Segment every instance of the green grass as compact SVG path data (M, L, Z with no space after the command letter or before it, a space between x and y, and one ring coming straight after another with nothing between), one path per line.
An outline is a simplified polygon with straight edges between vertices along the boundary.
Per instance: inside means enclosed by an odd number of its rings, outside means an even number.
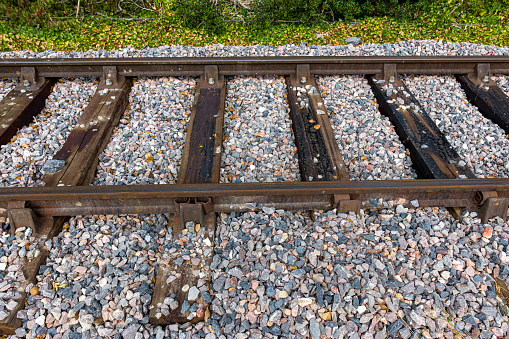
M120 14L114 19L107 19L97 15L93 18L69 19L50 19L50 13L46 13L43 20L29 20L13 19L0 21L0 51L25 50L39 51L48 50L80 51L92 49L114 50L130 46L135 48L154 47L165 45L184 45L201 46L220 43L227 45L250 45L259 44L276 46L290 43L299 44L304 41L309 44L324 45L333 45L344 44L347 37L356 36L362 39L362 43L392 43L404 40L434 39L449 42L466 42L502 46L509 46L509 0L496 0L489 2L477 0L445 0L441 2L420 0L416 2L407 2L390 17L369 17L357 20L356 24L343 22L310 24L304 25L279 23L263 24L253 22L245 24L223 20L236 16L211 15L207 22L194 22L191 26L185 16L177 16L175 11L144 14L145 21L128 21L120 17L126 14ZM247 15L243 19L253 18L253 14ZM407 25L400 22L412 22ZM37 0L49 2L53 0Z
M326 45L344 44L344 39L351 36L356 36L362 39L362 43L393 43L397 41L413 39L440 39L447 42L466 42L504 46L509 45L509 27L504 25L477 24L464 26L436 24L432 22L407 25L398 23L388 18L371 18L359 21L357 25L341 23L315 25L311 27L292 25L276 25L264 30L256 29L233 23L226 25L224 33L219 35L211 35L205 30L185 28L167 20L135 22L130 21L94 20L85 20L81 22L74 20L67 20L56 23L54 27L37 27L0 21L0 51L23 50L41 51L50 49L55 50L79 50L98 49L113 50L130 46L135 48L154 47L165 45L186 45L201 46L220 43L227 45L245 45L262 44L266 45L299 44L304 41L309 44Z

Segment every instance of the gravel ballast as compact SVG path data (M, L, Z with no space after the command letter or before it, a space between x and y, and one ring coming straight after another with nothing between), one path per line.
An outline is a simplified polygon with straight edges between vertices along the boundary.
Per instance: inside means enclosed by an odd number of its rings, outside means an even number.
M28 285L29 296L27 309L18 313L25 326L17 331L17 336L24 336L31 330L32 335L62 335L66 338L114 337L118 334L125 338L140 332L145 338L153 328L148 324L148 308L150 304L153 281L162 250L171 238L171 232L166 231L167 217L163 215L139 215L141 216L72 218L58 237L45 243L50 252L46 265L40 267L37 286Z
M497 84L502 90L502 91L508 95L509 95L509 76L496 76L496 77L492 77L492 79L495 78L494 79Z
M9 314L18 304L16 300L21 297L22 285L27 278L22 270L23 264L38 256L40 252L37 246L37 242L32 233L32 228L19 227L14 234L10 234L1 229L0 234L0 321L6 319Z
M225 183L232 182L274 182L299 180L298 158L292 128L287 99L287 91L284 77L240 77L230 78L227 85L223 142L222 164L220 181Z
M370 55L381 56L385 55L406 56L414 55L419 56L441 56L498 55L509 55L509 47L499 47L492 45L473 44L462 42L448 42L429 40L410 40L393 43L377 44L361 44L357 46L349 45L326 45L322 46L310 45L303 41L300 45L290 44L275 47L262 45L246 46L228 46L217 44L202 47L186 46L162 46L154 48L146 48L138 50L131 47L111 51L99 50L90 50L81 52L75 51L66 52L49 50L38 53L30 51L13 51L0 53L0 58L38 58L42 57L57 58L97 57L102 58L137 57L229 57L258 56L289 56L296 55L307 56L360 55Z
M443 319L448 314L459 329L473 335L481 333L485 335L507 333L508 321L497 309L498 302L492 276L506 279L509 272L506 253L508 225L499 219L485 226L481 224L474 213L465 212L463 224L454 220L444 209L426 209L406 210L401 207L358 215L330 212L317 215L314 222L306 214L272 210L268 212L221 215L217 230L218 235L213 278L213 284L216 294L212 303L212 310L221 317L212 318L212 328L223 328L227 338L243 333L242 338L262 338L265 333L284 336L292 334L315 338L343 337L352 332L349 337L371 337L382 338L387 335L408 338L407 329L429 336L440 337L451 330Z
M317 83L326 107L332 127L335 133L336 140L348 170L350 180L392 180L417 178L415 172L412 168L412 162L405 148L399 139L390 121L379 112L377 103L370 87L364 77L354 76L326 76L317 78Z
M17 85L19 81L18 78L7 78L0 80L0 101Z
M105 151L100 155L95 185L152 184L170 184L176 181L186 138L185 130L188 124L193 102L196 82L194 78L164 78L139 78L134 84L130 94L128 107L123 116Z
M364 212L359 215L331 212L316 214L313 222L307 213L293 213L264 207L264 212L220 214L218 218L215 254L211 266L212 271L210 320L195 325L169 326L164 329L146 324L147 306L150 300L144 290L152 288L151 279L154 275L161 248L167 249L171 235L165 231L166 218L162 216L80 218L73 219L62 233L46 245L52 250L47 264L41 268L36 291L31 289L27 310L19 313L26 325L16 333L23 336L30 329L36 335L62 333L67 337L113 336L117 333L128 339L137 332L146 338L150 336L178 338L193 334L203 338L261 338L273 335L284 337L299 336L317 338L368 337L383 338L388 335L408 338L409 329L426 337L442 337L452 330L444 318L448 315L459 330L472 336L503 335L509 328L507 318L500 311L493 278L509 279L509 268L507 254L509 225L498 218L486 225L481 224L475 213L464 212L462 223L456 221L443 209L406 209L399 206L375 212ZM380 200L383 206L394 206Z
M312 219L307 212L291 212L264 207L262 212L219 214L217 223L210 292L210 317L206 322L158 327L147 324L148 309L158 262L164 253L176 261L181 253L168 249L184 235L169 237L166 216L74 217L59 236L46 243L51 250L48 263L41 268L36 289L30 285L27 310L18 313L24 324L12 337L81 338L104 337L137 339L146 338L236 338L411 338L412 332L425 338L451 337L458 332L465 338L485 338L502 337L509 334L508 316L504 312L505 300L497 295L494 277L509 282L509 224L497 218L483 225L474 213L464 212L462 223L455 221L445 209L410 209L380 200L370 203L386 208L377 212L364 211L359 215L331 212L317 213ZM96 184L172 183L176 179L185 136L174 133L185 129L193 100L194 78L139 78L130 95L130 104L106 151L102 154ZM228 78L222 182L299 180L298 165L285 96L286 87L281 77L236 78ZM317 78L352 180L383 179L414 178L406 152L387 120L381 118L369 87L357 77L326 77ZM468 44L425 41L407 41L394 44L349 46L249 46L165 47L137 50L33 53L25 51L0 53L0 57L36 57L235 56L308 55L509 55L509 48ZM466 162L481 170L478 176L507 176L507 169L496 160L507 159L508 145L502 130L491 125L470 105L454 78L440 76L430 83L429 94L412 90L428 108L427 98L438 105L431 116L444 121L441 126ZM14 164L10 156L1 160L5 178L18 175L31 178L33 169L23 165L12 174ZM19 238L6 236L0 242L6 256L23 251L23 234ZM54 153L47 153L34 164L40 168ZM8 307L1 302L11 298L0 291L0 311ZM336 86L358 94L358 98L335 90ZM450 121L457 121L464 130L454 131ZM165 103L156 97L174 92ZM336 101L346 104L344 108L330 107ZM401 171L395 162L399 157L405 165ZM252 164L234 162L252 157ZM17 185L15 180L9 178L3 185ZM168 113L175 126L164 121ZM280 160L280 168L269 168ZM358 168L348 164L353 159ZM30 138L39 138L30 131Z
M2 163L1 172L0 186L39 186L44 184L41 180L44 173L42 169L46 161L51 159L62 146L94 94L97 87L97 81L89 78L79 78L75 79L63 79L56 84L46 101L44 109L35 118L33 123L20 129L11 142L0 147L0 162Z
M478 177L509 177L509 163L504 160L509 156L509 141L506 137L505 133L499 126L483 116L476 107L469 103L465 94L460 85L453 76L410 76L403 79L409 89L424 106L425 110L431 117L453 147Z

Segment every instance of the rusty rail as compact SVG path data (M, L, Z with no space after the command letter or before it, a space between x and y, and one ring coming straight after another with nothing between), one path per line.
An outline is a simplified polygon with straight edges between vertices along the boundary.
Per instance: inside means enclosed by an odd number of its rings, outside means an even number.
M333 57L324 56L320 57L298 56L294 57L228 57L194 58L122 58L115 59L97 58L15 59L6 59L0 60L0 77L20 77L23 69L30 69L37 77L96 76L102 76L104 72L103 67L116 67L119 75L131 77L138 76L197 76L206 75L205 67L212 65L218 66L218 75L295 75L297 65L309 64L309 74L373 74L383 78L384 71L386 64L395 65L395 71L400 74L478 74L478 64L489 65L489 70L491 74L501 73L505 74L509 73L509 56L463 56L452 57L448 56L390 57L349 56Z
M176 213L175 200L185 198L211 198L212 212L231 212L260 210L262 206L278 206L283 205L293 210L329 209L334 207L334 199L345 200L360 200L365 208L377 209L382 207L369 203L380 198L387 201L403 201L418 200L421 206L464 207L475 207L483 200L476 197L485 192L492 192L503 198L509 198L509 179L503 177L497 179L441 179L437 180L419 179L415 180L337 181L328 182L324 181L301 182L267 183L197 184L138 185L94 186L77 186L69 187L55 186L27 188L0 188L0 216L7 216L8 203L14 201L27 201L38 216L62 216L100 214L135 213Z

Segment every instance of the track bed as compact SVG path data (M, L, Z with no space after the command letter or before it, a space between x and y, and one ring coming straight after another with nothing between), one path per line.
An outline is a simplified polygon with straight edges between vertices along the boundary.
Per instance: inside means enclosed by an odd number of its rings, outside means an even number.
M509 72L508 57L321 57L219 58L0 60L0 88L2 181L0 215L3 229L0 246L0 333L18 336L65 338L112 337L137 338L190 337L195 338L345 337L382 338L387 336L408 338L416 331L425 337L439 337L449 332L469 336L507 335L509 328L504 290L509 276L508 235L509 178L506 158L509 105L506 76Z

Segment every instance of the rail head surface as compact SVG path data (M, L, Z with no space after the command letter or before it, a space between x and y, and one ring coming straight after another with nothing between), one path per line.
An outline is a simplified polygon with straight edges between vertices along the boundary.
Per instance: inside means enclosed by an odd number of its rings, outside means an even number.
M436 180L336 181L293 182L273 183L207 184L128 185L100 186L55 186L24 188L0 188L0 216L7 216L13 203L21 202L41 216L67 216L91 214L108 214L177 213L179 202L193 200L198 202L207 200L211 212L236 212L261 210L262 206L272 206L278 208L292 210L326 210L334 208L341 208L341 203L346 204L355 200L357 208L377 209L388 207L373 201L397 201L404 205L410 206L411 201L418 201L421 207L480 207L489 197L504 199L509 199L509 179L442 179Z
M205 74L204 67L216 64L220 75L291 75L296 73L295 69L297 65L309 64L311 74L383 74L384 65L389 64L396 65L398 74L474 74L478 64L488 64L492 74L498 73L509 74L509 56L504 56L283 56L279 57L223 57L189 58L185 57L163 58L156 57L136 58L74 58L22 59L0 59L0 77L20 77L22 68L34 68L38 76L45 77L86 76L102 76L104 67L117 67L120 76L197 76Z
M137 199L161 198L212 197L262 195L268 193L272 195L285 195L289 194L304 195L351 194L363 194L376 193L397 194L401 192L426 192L431 193L488 191L509 192L509 178L481 178L479 179L447 179L383 180L361 181L330 181L296 182L246 183L218 183L141 185L111 185L89 186L50 186L28 187L8 187L0 188L0 202L17 201L24 197L28 200L65 200L96 199L103 200L120 198Z

